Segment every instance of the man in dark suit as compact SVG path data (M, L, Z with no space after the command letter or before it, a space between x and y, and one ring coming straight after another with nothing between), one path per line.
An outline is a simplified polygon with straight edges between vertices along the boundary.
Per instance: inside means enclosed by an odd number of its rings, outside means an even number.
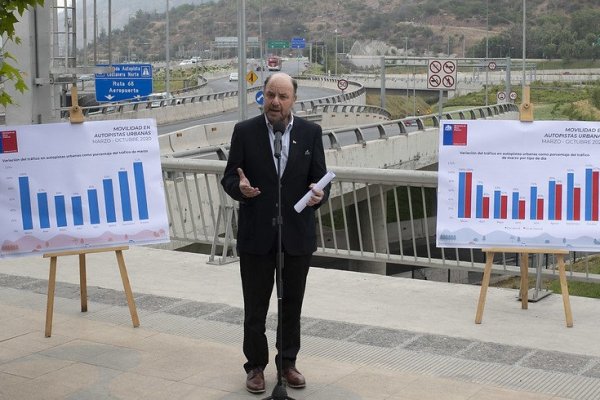
M246 388L253 393L265 392L264 370L269 360L265 323L274 284L278 246L278 226L277 222L278 180L281 176L282 249L284 254L282 311L283 317L283 343L276 343L283 360L281 371L283 380L292 388L305 388L305 378L295 367L297 354L300 348L300 319L306 281L312 254L316 249L316 228L314 211L328 198L329 185L323 191L313 187L316 182L326 174L326 169L321 126L292 115L292 107L296 100L297 82L286 74L277 72L266 79L264 89L264 114L238 123L234 128L227 165L221 182L228 195L240 202L237 239L244 303L244 337L243 350L247 360L243 367L247 373ZM286 129L282 136L281 159L281 175L277 170L277 160L274 155L274 137L273 126L282 121ZM308 190L313 190L304 210L298 213L294 210L294 204L299 201Z

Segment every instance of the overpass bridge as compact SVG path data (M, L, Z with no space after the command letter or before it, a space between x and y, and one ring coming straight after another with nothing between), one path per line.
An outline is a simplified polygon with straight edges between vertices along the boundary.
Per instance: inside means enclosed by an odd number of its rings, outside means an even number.
M168 124L184 120L200 119L237 109L239 105L239 94L237 90L215 93L196 93L198 90L186 93L177 93L174 97L157 102L153 100L117 103L109 103L101 105L83 106L81 108L87 120L93 121L102 120L125 119L152 118L156 120L158 125ZM365 102L366 90L360 83L351 81L347 91L315 99L303 100L296 103L296 112L315 115L325 107L336 104L364 106ZM298 76L299 87L314 87L340 91L337 87L337 79L321 76ZM256 86L248 89L246 96L246 104L255 104L255 95L262 87ZM383 118L389 118L389 112L375 107L370 107L367 112L379 114ZM59 110L62 118L67 120L70 107L63 107Z
M451 275L447 270L452 269L452 281L468 281L473 278L471 272L481 272L483 265L483 255L463 250L445 251L436 248L432 240L435 229L435 213L437 173L429 170L437 163L438 140L440 120L436 114L416 118L382 122L324 130L323 137L328 167L337 175L328 203L318 211L318 226L319 248L315 256L330 260L341 260L345 268L357 271L385 274L404 269L435 267L428 277ZM237 211L236 205L223 191L219 182L225 167L229 138L222 138L220 145L184 149L184 143L175 144L178 140L176 132L167 140L167 136L161 137L162 162L172 238L179 248L193 243L210 245L213 262L226 262L236 257L234 236ZM518 117L517 106L508 104L454 111L444 115L444 119L514 119ZM506 273L519 273L505 264L501 269ZM207 153L219 153L219 160L206 158ZM182 150L171 152L167 145L174 145Z

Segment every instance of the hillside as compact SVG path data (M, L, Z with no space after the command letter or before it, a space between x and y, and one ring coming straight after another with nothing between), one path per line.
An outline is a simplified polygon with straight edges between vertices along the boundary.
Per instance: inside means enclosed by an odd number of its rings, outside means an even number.
M403 51L406 46L411 55L450 53L468 57L485 57L485 39L489 24L489 50L491 58L520 55L522 43L522 2L514 0L358 0L333 1L313 0L272 0L268 2L257 0L246 0L247 36L259 36L261 19L263 39L289 39L294 36L303 36L309 41L323 42L333 51L337 31L338 52L347 52L355 40L380 40ZM600 58L600 33L597 22L600 18L600 5L597 0L527 0L527 58ZM184 4L170 9L170 52L173 58L187 58L211 49L216 36L237 36L237 1L222 0L203 4ZM150 3L141 10L135 11L126 7L135 5L135 0L130 0L118 13L129 13L128 23L113 33L113 52L126 58L133 52L140 58L150 60L164 59L165 15L158 10L149 11Z

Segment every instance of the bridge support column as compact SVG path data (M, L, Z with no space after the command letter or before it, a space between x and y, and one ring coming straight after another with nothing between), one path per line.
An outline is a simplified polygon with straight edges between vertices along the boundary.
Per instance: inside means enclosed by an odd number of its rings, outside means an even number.
M59 92L55 90L50 80L50 66L51 62L49 26L51 6L52 2L46 1L44 7L37 6L31 10L25 12L19 22L15 25L16 33L21 39L21 45L11 41L6 44L7 50L19 61L11 63L21 71L28 89L22 93L14 88L12 83L7 83L5 89L12 98L15 104L6 108L6 125L24 125L54 122L58 119L54 114L53 108L58 104Z
M369 201L365 200L361 201L357 204L360 223L360 238L362 238L363 250L370 252L376 251L379 254L385 254L387 237L386 233L387 225L385 212L386 200L384 191L384 196L383 201L380 194L370 197L370 208ZM349 270L358 272L362 272L385 275L387 270L387 262L356 260L351 260L349 264ZM360 249L359 242L358 224L353 227L355 231L354 237L356 242L352 249ZM384 205L383 210L381 206L382 200Z

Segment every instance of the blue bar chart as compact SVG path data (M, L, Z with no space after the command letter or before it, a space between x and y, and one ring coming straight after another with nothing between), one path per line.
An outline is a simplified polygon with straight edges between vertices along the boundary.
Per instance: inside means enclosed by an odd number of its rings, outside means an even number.
M7 126L3 132L8 139L5 151L0 154L0 258L49 253L56 251L163 243L169 241L169 227L156 121L152 119L89 121L83 124L61 123Z
M147 201L147 193L142 162L133 162L129 169L122 169L117 171L111 176L98 178L101 183L97 188L93 183L79 191L68 194L59 191L39 190L32 186L30 177L21 175L18 179L18 183L21 217L21 224L24 231L35 229L63 228L69 226L97 225L103 223L111 223L148 220L150 216ZM134 219L133 210L137 210L137 219Z

